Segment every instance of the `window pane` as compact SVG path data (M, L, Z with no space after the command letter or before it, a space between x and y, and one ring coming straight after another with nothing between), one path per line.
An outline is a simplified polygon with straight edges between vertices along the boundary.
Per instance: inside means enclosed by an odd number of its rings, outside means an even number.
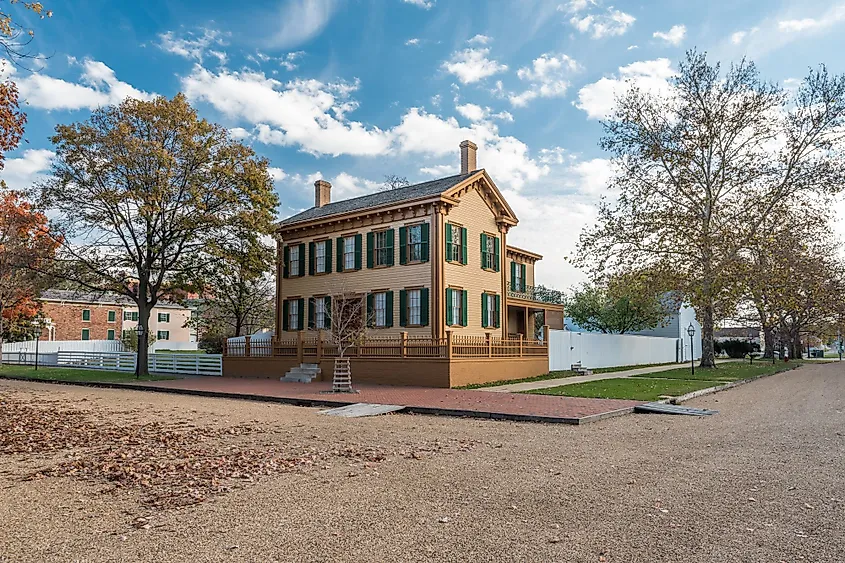
M452 315L453 325L460 325L462 317L461 311L462 301L462 294L461 290L452 289Z
M326 307L325 298L317 298L315 301L316 308L315 321L316 328L321 329L325 328L325 319Z
M344 239L344 270L355 270L355 242L354 237L348 237Z
M386 325L386 293L377 293L374 297L375 319L375 325L382 327Z
M409 261L422 261L422 225L416 225L408 228L408 255Z
M387 234L385 230L380 232L376 232L374 236L374 244L375 248L373 249L375 265L385 265L388 263L387 256L387 250L386 248Z
M325 273L326 269L325 257L326 249L326 243L327 242L324 241L316 243L316 273Z
M413 325L417 325L421 324L421 290L411 290L407 292L408 306L409 309L408 314L408 324Z
M299 246L289 247L289 275L294 276L300 276L299 267Z

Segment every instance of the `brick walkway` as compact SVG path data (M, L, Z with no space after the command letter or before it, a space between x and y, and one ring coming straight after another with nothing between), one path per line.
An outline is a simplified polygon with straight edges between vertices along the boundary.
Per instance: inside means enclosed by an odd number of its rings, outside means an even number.
M132 388L146 390L168 390L206 396L275 401L306 406L339 406L358 402L403 405L408 412L516 420L578 424L631 411L640 401L604 399L589 399L553 396L492 393L467 390L361 385L355 387L361 392L353 395L320 393L331 389L330 382L315 382L310 384L281 382L271 380L201 377L126 385Z

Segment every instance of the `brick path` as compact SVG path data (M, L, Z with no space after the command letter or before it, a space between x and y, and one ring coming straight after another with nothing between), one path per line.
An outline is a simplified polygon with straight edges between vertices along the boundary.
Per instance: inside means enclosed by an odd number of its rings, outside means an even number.
M589 399L553 396L492 393L467 390L368 385L355 385L360 393L352 395L320 393L331 389L330 382L315 382L310 384L282 382L270 380L206 377L178 379L128 385L138 389L165 389L199 395L275 401L310 406L339 406L358 402L403 405L408 412L546 422L581 423L611 415L628 412L642 401L606 399Z

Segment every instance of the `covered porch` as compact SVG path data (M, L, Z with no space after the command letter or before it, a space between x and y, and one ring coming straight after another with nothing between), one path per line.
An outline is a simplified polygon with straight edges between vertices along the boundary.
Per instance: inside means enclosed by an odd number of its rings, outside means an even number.
M549 297L539 292L535 292L533 287L526 287L526 291L508 291L507 304L507 320L506 329L508 338L516 338L520 335L529 340L543 339L543 326L548 325L550 329L562 330L564 325L564 308L562 304L543 301Z

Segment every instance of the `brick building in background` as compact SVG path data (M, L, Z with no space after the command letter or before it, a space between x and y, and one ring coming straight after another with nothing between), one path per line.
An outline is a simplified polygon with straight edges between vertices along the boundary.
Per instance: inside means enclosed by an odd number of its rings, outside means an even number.
M79 291L50 289L43 292L40 299L43 313L46 319L46 326L40 339L44 341L55 341L120 340L124 330L130 330L138 326L138 308L130 299L119 295L107 293L88 293ZM195 332L184 325L191 316L191 310L178 304L162 302L152 310L149 326L150 331L157 340L156 348L167 348L168 343L180 344L196 342Z

